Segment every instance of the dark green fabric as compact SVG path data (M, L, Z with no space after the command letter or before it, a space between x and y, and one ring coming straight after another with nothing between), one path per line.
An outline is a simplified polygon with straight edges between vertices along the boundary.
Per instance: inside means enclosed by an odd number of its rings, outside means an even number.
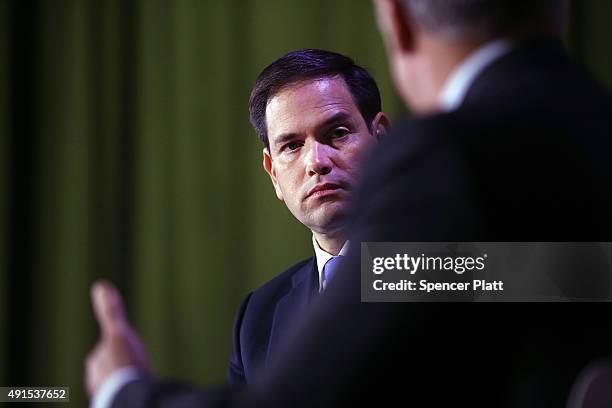
M612 16L612 2L597 0L571 0L568 4L568 42L575 57L585 65L610 88L612 88L612 47L612 31L610 27Z
M230 331L235 310L245 294L291 264L311 255L310 235L278 201L261 165L261 146L249 125L247 105L251 84L262 68L283 54L297 48L320 47L348 54L371 71L381 87L384 109L395 118L403 111L390 82L385 54L369 0L190 0L160 1L0 0L0 313L0 385L71 386L73 406L84 406L83 361L98 336L88 297L89 284L98 277L110 278L122 290L130 317L147 344L156 374L202 383L223 382L230 348ZM581 1L571 3L569 42L579 57L612 86L612 58L607 24L612 18L607 1Z

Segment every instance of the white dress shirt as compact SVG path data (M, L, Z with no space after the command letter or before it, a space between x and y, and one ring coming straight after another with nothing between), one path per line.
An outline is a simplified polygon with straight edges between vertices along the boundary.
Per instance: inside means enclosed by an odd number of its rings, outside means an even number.
M476 78L483 70L497 59L511 51L513 44L511 40L507 39L498 39L486 43L474 51L466 58L451 72L444 85L440 94L439 103L441 110L447 112L457 109L462 104L468 90Z
M134 367L128 366L115 371L102 385L92 399L90 403L90 408L110 408L115 397L119 390L129 383L142 377L142 374Z

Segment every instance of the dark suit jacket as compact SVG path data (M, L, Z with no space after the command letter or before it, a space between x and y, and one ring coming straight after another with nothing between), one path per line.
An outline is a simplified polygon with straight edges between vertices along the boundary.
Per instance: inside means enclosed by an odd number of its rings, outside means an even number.
M351 241L612 241L611 147L612 131L612 101L611 94L566 55L558 41L536 38L489 65L473 83L460 109L404 123L378 146L368 160L358 192ZM118 396L129 403L115 406L140 407L148 398L163 407L190 406L246 406L311 407L351 406L354 402L374 406L564 407L571 383L582 366L595 357L612 352L610 304L483 303L437 304L430 303L360 304L359 245L351 245L347 267L339 271L325 293L309 309L303 325L293 332L247 393L201 391L185 388L172 388L148 379L128 385ZM576 276L584 273L577 265Z
M228 373L228 379L231 386L238 386L248 384L255 373L264 367L266 361L278 346L286 334L297 321L313 298L318 294L319 282L316 261L314 256L289 268L247 296L241 305L235 319L233 331L233 346Z

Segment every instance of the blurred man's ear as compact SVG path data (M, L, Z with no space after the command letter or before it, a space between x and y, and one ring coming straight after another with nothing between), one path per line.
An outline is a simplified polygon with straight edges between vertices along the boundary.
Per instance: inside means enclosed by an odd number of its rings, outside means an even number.
M412 18L400 0L375 0L375 4L379 27L383 35L386 44L389 51L394 51L404 53L412 51L415 46L415 25Z
M391 127L391 121L385 113L381 111L376 115L372 121L371 125L372 133L378 141L382 137L386 136L389 132Z
M265 171L269 175L275 189L276 195L279 200L284 201L283 197L282 192L277 181L276 174L273 161L270 153L268 148L263 148L263 166Z

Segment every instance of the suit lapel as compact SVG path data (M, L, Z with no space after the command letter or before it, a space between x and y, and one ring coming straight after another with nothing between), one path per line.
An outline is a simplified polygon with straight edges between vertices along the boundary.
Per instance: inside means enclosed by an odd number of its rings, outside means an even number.
M270 357L282 342L290 327L297 321L308 305L318 293L318 273L316 267L316 258L312 257L309 261L292 276L292 287L290 291L277 302L274 314L266 357L266 366Z

